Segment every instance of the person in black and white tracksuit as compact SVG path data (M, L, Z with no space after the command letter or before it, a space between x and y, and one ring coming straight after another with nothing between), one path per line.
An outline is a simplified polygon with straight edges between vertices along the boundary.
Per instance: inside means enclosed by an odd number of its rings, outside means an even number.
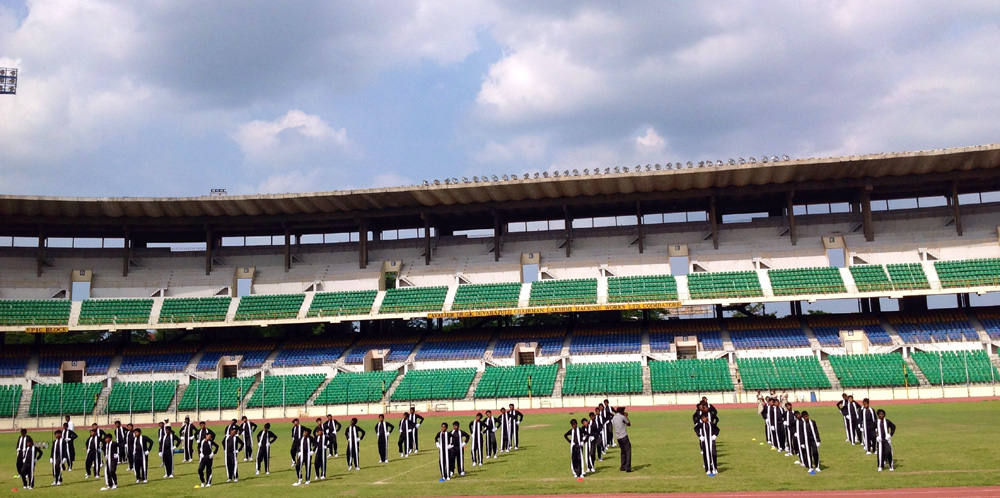
M18 468L18 473L22 480L23 489L34 489L34 483L36 464L44 455L43 451L35 445L33 440L30 436L26 436L26 430L19 439L18 444L22 452Z
M597 460L602 462L606 449L603 442L606 437L606 432L603 424L595 412L589 412L588 416L589 418L588 430L591 437L590 451L591 455L589 457L591 461Z
M511 434L508 425L508 419L505 407L501 407L497 420L501 434L499 452L509 452L512 445L511 440Z
M326 433L327 447L324 449L325 455L335 457L335 458L339 456L338 447L338 433L342 427L341 423L337 421L333 418L332 414L327 414L327 420L322 424Z
M578 425L576 419L572 419L570 422L571 429L564 434L564 438L570 445L571 467L574 478L583 478L586 471L585 464L586 458L584 444L584 438L589 437Z
M820 465L819 448L821 444L820 436L816 422L810 419L808 411L802 411L797 432L799 436L801 458L808 472L812 474L820 471Z
M418 429L425 419L425 418L415 412L415 407L411 406L409 410L409 422L408 426L410 433L410 447L413 453L417 453L419 449L419 436Z
M507 450L512 449L517 450L519 445L519 426L524 417L523 413L515 409L514 403L510 403L506 414L508 418L508 426L511 434L510 439L510 446Z
M239 453L244 447L244 443L240 437L238 428L230 427L228 435L223 440L222 448L227 474L227 482L238 482L238 473Z
M303 433L308 430L301 426L298 417L292 420L293 425L291 431L291 445L290 454L292 463L292 467L298 465L299 459L299 443Z
M257 447L256 470L255 474L260 475L261 467L263 464L265 474L269 476L270 460L270 447L277 439L276 435L270 431L270 424L265 422L263 430L259 431L256 437Z
M844 421L845 432L846 436L845 442L851 442L852 438L852 430L850 424L848 400L848 396L846 393L842 393L842 399L836 403L836 406L841 413Z
M90 434L85 443L85 480L92 475L96 478L101 476L101 464L102 460L101 455L104 439L96 429L90 429Z
M408 457L411 450L409 446L410 439L409 436L409 417L407 413L404 413L399 421L398 432L398 447L401 458Z
M63 424L63 442L66 452L66 458L64 462L64 467L66 471L73 471L73 464L75 460L75 440L79 437L71 427L69 422L67 422ZM69 420L69 415L65 418Z
M875 432L877 456L878 462L878 471L881 472L885 466L888 466L890 471L894 471L894 461L893 450L891 440L897 427L891 421L886 418L886 414L884 410L880 409L876 412L877 418Z
M448 427L446 423L442 423L440 431L435 435L435 444L438 450L439 469L441 474L440 482L450 480L451 471L450 466L450 445L451 438L448 432Z
M608 447L617 447L618 445L617 439L615 436L612 421L616 412L614 408L610 406L610 400L606 399L602 401L604 406L603 411L603 417L602 419L605 424L605 430L607 434Z
M127 471L135 471L135 457L137 441L136 433L131 423L126 424L127 433L125 439L125 446L127 462Z
M61 430L54 431L54 438L50 450L50 463L52 464L53 486L57 486L61 485L63 481L62 474L63 465L67 458L68 447L63 438L63 434Z
M179 431L179 436L182 442L183 452L183 461L184 463L192 461L194 457L194 448L197 443L196 438L197 427L191 422L189 417L185 417L184 422Z
M348 470L360 470L360 457L359 453L360 447L360 441L365 437L365 431L357 425L357 418L352 418L349 425L345 430L345 441L347 445L348 466Z
M306 485L310 484L311 478L313 456L318 451L325 451L322 449L317 449L314 441L310 435L310 430L297 425L299 429L299 436L296 449L295 465L297 480L292 486L298 486L303 484L303 478ZM321 453L318 458L324 458Z
M485 413L484 427L486 439L486 445L485 458L497 458L498 448L496 431L500 428L496 418L494 418L491 411L487 410Z
M315 473L315 477L321 480L325 480L326 476L327 465L326 448L328 448L328 435L321 418L316 418L316 426L312 429L313 440L317 449L314 457Z
M862 442L864 443L866 454L871 454L875 452L875 437L877 417L875 411L870 405L870 401L867 397L862 400L862 406L859 423L859 430L862 436Z
M470 439L470 435L460 429L460 422L454 421L452 425L452 430L448 433L451 439L450 458L450 467L453 475L457 472L460 476L465 476L464 467L464 448Z
M781 427L784 432L784 447L781 449L785 452L785 456L792 456L798 452L793 448L794 446L793 438L795 421L793 408L791 402L785 402L784 406L784 410L782 414L782 423Z
M851 442L853 446L861 442L860 432L861 414L861 406L858 402L854 400L853 395L848 395L848 411L849 423L851 430Z
M116 445L119 451L119 462L127 462L128 458L126 454L126 445L128 437L128 432L127 428L123 426L119 420L114 420L114 437L117 444ZM130 466L129 464L129 470L131 470Z
M162 460L163 451L162 450L162 442L166 431L166 427L164 422L159 422L158 425L157 435L156 439L157 443L157 453L161 459L160 463L160 467L164 467L164 463Z
M198 472L202 488L211 486L213 471L213 463L215 454L221 449L214 441L215 436L214 432L202 430L198 432L203 434L197 445L199 462Z
M477 413L474 420L469 423L469 432L471 440L470 453L471 462L472 466L481 466L483 463L483 432L486 430L482 421L483 413Z
M595 473L595 465L594 450L596 446L590 425L590 418L581 418L580 425L584 436L583 441L585 459L584 464L585 470L590 473Z
M15 466L20 472L25 456L29 454L27 449L28 445L28 441L33 440L27 434L27 430L22 428L20 431L16 446L16 455Z
M380 463L388 463L388 453L389 435L394 431L394 426L390 423L386 421L383 414L379 414L375 429L376 439Z
M257 429L257 424L251 421L245 416L243 416L240 424L241 434L241 439L245 442L244 447L245 452L244 457L244 461L252 461L253 457L253 436Z
M711 422L709 413L707 411L701 415L699 422L694 427L694 431L698 437L700 449L703 459L703 463L707 476L713 476L718 474L718 460L716 440L719 433L718 427Z
M106 433L103 438L103 461L105 473L105 486L100 490L117 489L118 478L117 477L117 468L119 461L121 452L119 450L120 443L112 441L112 434Z
M174 449L182 442L179 437L175 434L170 426L165 426L163 434L160 441L161 460L164 468L164 478L173 478L174 463L173 458Z
M771 432L771 445L773 450L783 450L785 445L785 432L783 427L784 409L779 405L779 401L775 398L772 398L766 412L768 417L768 422Z
M133 468L136 478L136 483L144 483L148 482L149 453L152 449L154 444L151 438L142 434L141 429L135 428L133 431L134 436L133 451Z

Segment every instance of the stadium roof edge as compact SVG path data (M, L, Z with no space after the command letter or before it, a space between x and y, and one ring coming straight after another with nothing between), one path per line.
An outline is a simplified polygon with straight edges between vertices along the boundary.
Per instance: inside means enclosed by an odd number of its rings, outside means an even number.
M828 181L994 169L1000 168L1000 144L909 152L791 160L753 164L741 164L653 171L585 175L483 182L305 193L190 197L133 197L105 198L0 195L0 216L45 216L75 218L202 218L267 215L288 215L376 211L391 208L423 208L509 201L540 200L649 192L665 192L712 188L719 189L760 185L776 185L812 181ZM821 167L834 164L842 166L837 168Z

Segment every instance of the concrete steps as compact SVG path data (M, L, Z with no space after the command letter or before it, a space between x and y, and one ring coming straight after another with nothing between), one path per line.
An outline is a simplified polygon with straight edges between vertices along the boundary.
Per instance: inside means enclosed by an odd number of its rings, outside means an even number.
M907 357L905 360L906 363L914 373L922 387L929 387L930 384L927 378L924 374L918 367L912 358Z
M401 382L405 374L403 375L398 375L386 390L385 396L382 400L383 405L387 403L391 400L392 395Z
M559 368L554 383L552 397L562 397L562 388L565 377L565 368Z
M841 389L841 385L831 364L828 360L821 360L820 363L822 368L830 383L832 389Z
M641 367L642 371L642 376L641 374L643 388L642 393L645 395L652 395L651 382L651 373L648 365L644 365Z
M483 375L484 375L485 369L481 370L477 370L477 371L470 385L464 400L472 400L477 387Z
M306 402L306 406L315 406L315 401L318 397L327 387L330 383L334 377L329 377L324 380L313 394L308 398Z

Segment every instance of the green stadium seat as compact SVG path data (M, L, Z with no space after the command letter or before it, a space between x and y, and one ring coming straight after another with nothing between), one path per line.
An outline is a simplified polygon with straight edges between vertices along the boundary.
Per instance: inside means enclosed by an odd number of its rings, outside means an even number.
M47 416L69 414L82 415L92 413L98 396L102 387L102 383L60 383L56 384L36 384L33 389L29 410L29 416Z
M172 298L164 299L158 320L161 323L189 323L220 322L225 320L231 301L231 297L206 297L202 298Z
M481 309L515 308L517 306L522 284L518 283L501 283L497 284L471 284L459 285L451 308L453 311Z
M664 301L673 301L678 299L676 279L671 275L651 275L649 276L616 277L608 278L608 302L612 303L633 302Z
M814 294L846 293L846 289L840 273L839 268L829 267L815 268L777 269L768 270L768 274L772 287L775 296Z
M139 324L148 323L153 303L153 299L89 299L82 301L80 315L78 321L79 325L124 324Z
M842 386L846 388L859 387L892 387L915 386L919 385L918 379L905 362L900 354L882 354L833 355L828 357L832 367Z
M65 299L51 300L0 300L0 326L41 325L68 325L72 302Z
M438 287L413 287L389 289L386 293L378 312L383 314L390 313L419 313L441 311L448 291L446 286Z
M689 293L692 299L748 298L757 297L762 297L763 293L757 273L753 271L737 271L733 272L704 272L692 273L687 276Z
M562 395L624 394L639 394L643 391L641 363L636 362L618 362L614 363L583 363L567 365L562 388Z
M238 321L259 320L291 319L297 317L305 297L305 294L279 294L277 295L249 295L241 298L234 319Z
M15 415L20 403L22 394L22 385L0 385L0 417L12 417Z
M374 290L366 290L365 291L331 292L316 293L313 298L307 316L312 317L355 315L366 315L370 314L378 292Z
M555 379L558 372L558 365L536 365L532 364L506 367L486 367L484 372L476 388L474 398L504 398L534 396L551 396L554 388Z
M305 405L309 398L319 387L325 379L325 374L306 374L299 375L266 376L254 391L247 403L247 407L256 408L260 407L291 406Z
M529 306L551 306L574 305L597 304L597 279L564 279L562 280L550 280L538 281L531 284Z
M137 412L164 411L168 408L177 391L179 381L160 381L150 382L121 382L114 384L108 398L107 413L132 413Z
M733 391L734 387L730 374L728 362L723 358L716 359L684 359L673 361L651 361L649 364L651 379L652 392L696 392Z
M825 374L818 360L812 356L803 356L799 357L749 358L737 358L737 365L745 390L790 389L825 388L831 387L829 380Z
M989 286L995 286L1000 285L1000 258L979 259L954 261L935 261L934 265L942 287L947 288Z
M947 351L940 354L931 352L913 352L912 357L931 385L935 385L946 384L986 383L992 383L1000 379L1000 375L990 361L985 351L981 350L971 351Z
M848 267L855 282L858 292L878 292L891 291L893 287L888 275L882 265L857 265Z
M476 368L451 368L445 369L409 370L394 391L391 397L392 401L440 400L453 399L460 399L465 397L474 378L476 372Z
M337 373L326 387L315 399L314 405L327 405L361 403L374 403L380 401L384 395L384 391L388 389L397 376L397 371L377 371L356 373L344 372Z
M222 409L235 408L241 402L254 382L254 377L241 377L239 378L207 379L193 379L186 389L178 405L178 410L213 409Z

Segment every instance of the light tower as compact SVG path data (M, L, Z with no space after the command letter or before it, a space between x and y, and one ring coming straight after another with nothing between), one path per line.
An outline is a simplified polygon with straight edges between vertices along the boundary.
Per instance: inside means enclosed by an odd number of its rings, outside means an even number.
M18 71L16 68L8 68L0 67L0 94L8 94L12 95L16 94Z

